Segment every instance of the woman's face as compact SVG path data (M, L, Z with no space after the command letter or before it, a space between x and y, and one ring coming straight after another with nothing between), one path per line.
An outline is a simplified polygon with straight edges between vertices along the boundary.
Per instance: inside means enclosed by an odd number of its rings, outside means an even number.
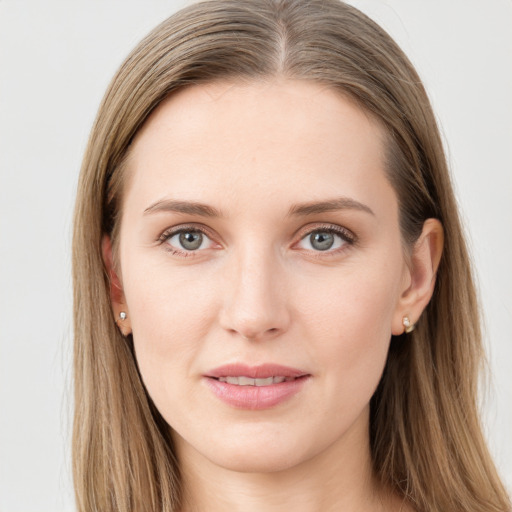
M411 281L401 245L397 198L385 175L383 133L380 127L352 103L326 87L306 82L279 81L246 85L223 83L190 87L171 96L153 113L136 138L132 150L120 234L120 278L124 295L120 302L132 330L137 361L148 393L171 428L180 454L193 453L223 467L245 471L274 470L291 467L327 451L367 438L369 401L381 377L392 333L402 333L403 297Z

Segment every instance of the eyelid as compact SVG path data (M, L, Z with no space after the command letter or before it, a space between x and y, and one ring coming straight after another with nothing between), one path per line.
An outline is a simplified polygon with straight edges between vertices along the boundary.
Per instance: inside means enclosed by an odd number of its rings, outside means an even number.
M357 236L350 230L342 226L328 223L316 223L313 225L309 224L299 230L296 236L299 239L293 244L292 248L294 248L312 234L316 232L326 232L334 234L340 237L344 242L342 246L340 247L323 251L304 248L298 248L318 258L333 256L342 252L355 245L358 240Z
M159 245L163 245L174 236L182 232L199 232L208 238L213 245L222 246L218 241L217 243L218 235L213 234L212 230L201 224L189 223L191 224L181 224L167 228L157 237L156 241ZM166 244L169 246L164 249L174 254L189 257L199 256L198 254L208 249L192 250L188 250L184 248L179 248L172 246L174 245ZM213 248L211 247L207 249Z
M314 232L321 231L329 232L340 235L347 243L355 244L358 240L357 236L349 229L339 225L328 223L316 223L312 224L309 224L300 229L295 235L300 241Z
M203 225L199 224L191 223L186 223L173 226L167 228L158 236L156 241L164 241L176 234L185 231L196 231L200 232L204 234L210 238L214 238L217 236L213 234L212 230Z

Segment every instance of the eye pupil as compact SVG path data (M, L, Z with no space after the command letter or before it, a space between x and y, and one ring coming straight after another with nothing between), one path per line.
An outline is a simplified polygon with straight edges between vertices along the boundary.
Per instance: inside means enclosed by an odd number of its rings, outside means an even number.
M201 245L203 240L203 235L199 232L193 232L189 231L180 233L179 237L179 241L182 247L188 250L194 250L198 249Z
M333 246L334 242L334 237L332 233L326 232L315 232L310 235L310 242L312 247L320 251L324 251L329 249Z

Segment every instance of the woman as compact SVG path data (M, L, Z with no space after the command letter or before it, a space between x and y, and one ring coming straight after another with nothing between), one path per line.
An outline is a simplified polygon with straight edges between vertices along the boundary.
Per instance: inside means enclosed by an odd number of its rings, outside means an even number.
M85 157L78 192L74 241L75 319L75 383L74 470L78 510L299 510L505 511L511 507L483 441L476 408L476 373L482 356L477 308L468 259L436 123L418 75L389 36L357 10L337 1L211 1L186 8L155 29L129 56L114 79L101 106Z

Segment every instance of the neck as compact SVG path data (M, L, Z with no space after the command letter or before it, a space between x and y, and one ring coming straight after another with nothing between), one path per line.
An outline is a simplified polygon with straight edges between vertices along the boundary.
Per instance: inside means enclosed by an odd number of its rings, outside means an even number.
M205 458L178 436L174 435L180 461L183 486L183 507L181 512L218 512L228 510L242 510L246 512L281 512L288 509L297 512L357 512L395 511L390 494L385 492L373 476L370 453L368 430L368 416L366 412L343 437L322 452L294 466L277 471L255 473L235 471L219 466Z

